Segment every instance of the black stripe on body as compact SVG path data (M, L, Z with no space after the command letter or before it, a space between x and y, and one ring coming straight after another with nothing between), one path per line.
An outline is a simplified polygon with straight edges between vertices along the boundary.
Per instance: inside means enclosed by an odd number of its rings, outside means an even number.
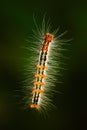
M41 50L41 53L40 53L39 63L40 65L45 66L47 60L47 54L48 54L47 51ZM39 96L40 96L40 92L34 92L34 94L33 94L33 99L32 99L32 102L33 104L38 104ZM37 72L38 74L44 74L45 69L44 68L37 68ZM42 82L43 81L43 78L42 77L36 77L36 81L39 81ZM41 90L42 86L41 85L35 85L35 89L40 89ZM46 47L43 45L42 48ZM48 46L47 46L47 49L48 49ZM44 61L44 62L43 61ZM42 62L43 62L43 63Z

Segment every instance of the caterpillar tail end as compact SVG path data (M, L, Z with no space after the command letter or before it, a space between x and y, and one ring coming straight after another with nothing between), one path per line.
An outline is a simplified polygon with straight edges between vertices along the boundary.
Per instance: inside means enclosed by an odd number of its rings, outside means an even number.
M39 105L35 104L30 104L30 108L32 108L39 109Z

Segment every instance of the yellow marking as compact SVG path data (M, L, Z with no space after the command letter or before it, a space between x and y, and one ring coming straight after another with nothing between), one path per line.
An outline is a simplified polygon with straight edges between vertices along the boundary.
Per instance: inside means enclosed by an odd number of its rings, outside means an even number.
M41 95L43 92L43 90L34 88L32 90L33 94L35 92L39 92Z
M36 77L46 78L46 75L42 74L40 74L36 73L35 76Z
M34 85L40 84L38 85L44 86L44 82L36 81L35 80Z
M44 66L37 64L37 66L35 67L39 68L43 68L44 69L48 67L46 66Z

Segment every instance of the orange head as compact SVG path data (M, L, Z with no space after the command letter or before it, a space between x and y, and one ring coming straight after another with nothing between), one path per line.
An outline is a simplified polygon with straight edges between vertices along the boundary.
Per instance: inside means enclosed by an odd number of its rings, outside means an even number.
M46 42L51 42L53 40L54 36L52 34L48 33L46 33L45 38Z

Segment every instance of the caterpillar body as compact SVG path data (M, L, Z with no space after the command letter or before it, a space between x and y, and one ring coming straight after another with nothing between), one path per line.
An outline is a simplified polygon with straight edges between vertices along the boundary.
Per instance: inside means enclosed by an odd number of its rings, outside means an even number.
M36 40L29 45L30 41L28 41L28 45L24 48L28 50L29 57L27 57L28 62L26 67L27 79L25 82L25 84L29 84L25 86L26 96L25 98L27 106L30 106L30 108L33 108L38 110L41 111L49 109L55 108L55 106L52 102L53 93L57 91L55 89L56 83L59 83L58 76L61 75L60 72L61 69L65 69L61 67L60 66L61 62L60 62L61 57L64 58L65 58L60 52L62 51L60 50L65 50L67 49L62 49L61 44L63 45L61 38L66 32L66 31L63 33L57 36L56 36L58 32L59 28L52 32L51 29L51 27L49 23L45 24L45 19L43 19L42 26L43 27L39 28L35 20L36 29L37 29L36 33L34 30L33 40Z
M52 41L54 36L48 33L45 35L45 38L42 44L42 47L40 52L39 59L38 63L36 67L37 67L37 71L35 75L36 79L34 83L34 87L32 91L33 95L32 100L32 104L30 106L31 108L35 108L38 109L40 105L41 99L41 97L44 91L44 84L45 86L44 78L46 78L46 74L45 71L47 67L47 62L49 50L49 47Z

